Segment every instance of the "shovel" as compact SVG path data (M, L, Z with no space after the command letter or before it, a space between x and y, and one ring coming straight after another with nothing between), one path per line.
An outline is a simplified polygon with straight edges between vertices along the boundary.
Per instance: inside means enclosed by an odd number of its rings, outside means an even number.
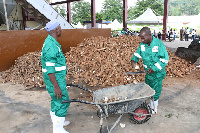
M136 74L147 73L147 71L139 71L135 72L131 72L125 73L128 75L132 74Z

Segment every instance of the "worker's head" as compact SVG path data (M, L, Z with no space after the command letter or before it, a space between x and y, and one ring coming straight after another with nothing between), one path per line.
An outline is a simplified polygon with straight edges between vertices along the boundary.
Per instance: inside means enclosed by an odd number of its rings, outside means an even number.
M62 33L60 24L56 21L51 21L46 24L46 28L45 28L48 32L49 35L59 37L61 36L61 32Z
M152 41L152 35L150 29L147 27L143 27L140 32L140 37L143 43L146 44L150 44Z

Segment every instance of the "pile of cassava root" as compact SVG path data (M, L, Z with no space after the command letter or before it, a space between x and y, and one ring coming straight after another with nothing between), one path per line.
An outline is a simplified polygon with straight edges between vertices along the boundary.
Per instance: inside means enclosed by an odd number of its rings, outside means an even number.
M4 83L8 81L10 81L14 83L14 84L16 83L25 85L26 88L39 87L43 87L45 86L42 73L41 62L41 51L39 52L31 52L20 57L18 57L15 61L15 65L14 65L9 69L3 72L2 75L2 82Z
M72 81L72 83L76 84L81 81L83 81L87 84L91 86L97 86L102 87L123 85L132 83L143 82L145 74L131 75L127 75L126 72L143 71L143 63L141 59L138 63L140 69L136 70L131 67L130 61L133 54L137 49L141 41L141 39L137 36L127 36L125 35L114 38L94 37L86 39L75 47L71 47L70 51L64 54L66 58L67 64L67 68L68 72L66 78L67 79ZM20 57L15 61L15 65L10 68L2 73L2 82L10 81L14 83L24 84L27 88L36 87L44 87L45 85L42 77L41 64L41 51L37 52L32 52L24 55ZM174 77L183 77L187 74L190 74L191 70L195 69L195 66L182 59L178 57L167 48L170 59L166 69L167 76Z

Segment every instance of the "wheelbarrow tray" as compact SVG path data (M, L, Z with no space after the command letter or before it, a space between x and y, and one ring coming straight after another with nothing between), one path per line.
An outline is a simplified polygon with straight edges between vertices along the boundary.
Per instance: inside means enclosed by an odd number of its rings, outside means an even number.
M140 83L136 84L132 84L122 85L114 87L101 89L94 92L93 93L93 102L101 107L102 110L105 115L107 116L111 114L120 114L129 113L136 109L139 106L146 101L146 99L154 95L155 93L155 92L150 86L145 83ZM112 102L105 103L105 97L111 100L115 99L115 101L110 101Z
M97 104L111 104L121 102L134 100L144 98L153 96L155 93L155 92L150 86L145 83L140 83L136 84L131 84L123 85L107 88L101 89L94 92L93 93L93 102ZM105 102L105 97L107 97L109 99L116 99L116 101L107 103L103 103ZM120 101L117 101L118 100Z

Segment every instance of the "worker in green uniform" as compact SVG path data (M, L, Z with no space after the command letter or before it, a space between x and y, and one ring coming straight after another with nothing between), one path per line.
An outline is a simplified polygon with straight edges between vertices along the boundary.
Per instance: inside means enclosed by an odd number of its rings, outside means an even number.
M61 46L57 41L58 38L61 37L61 32L62 34L61 28L59 23L55 21L51 21L46 24L46 28L45 28L48 32L48 36L45 41L43 45L41 59L43 76L46 87L47 90L51 97L51 109L50 114L53 124L53 133L69 133L62 127L69 124L69 121L65 121L65 117L67 112L67 110L69 107L69 103L67 104L61 104L61 101L65 100L69 100L68 91L67 93L66 85L66 81L65 77L67 73L67 69L65 56L64 56L62 51Z
M121 31L122 36L124 34L125 34L124 26Z
M162 82L166 75L165 68L165 67L168 63L169 58L168 53L165 46L164 45L160 40L152 36L151 33L150 29L147 27L143 27L140 32L140 36L142 43L141 41L140 45L137 50L133 55L131 59L131 64L134 69L135 67L137 62L141 59L143 60L143 65L146 72L147 70L147 74L145 76L145 83L149 85L151 88L155 90L155 94L150 103L152 109L152 113L155 114L157 113L158 100L160 96L162 88Z

